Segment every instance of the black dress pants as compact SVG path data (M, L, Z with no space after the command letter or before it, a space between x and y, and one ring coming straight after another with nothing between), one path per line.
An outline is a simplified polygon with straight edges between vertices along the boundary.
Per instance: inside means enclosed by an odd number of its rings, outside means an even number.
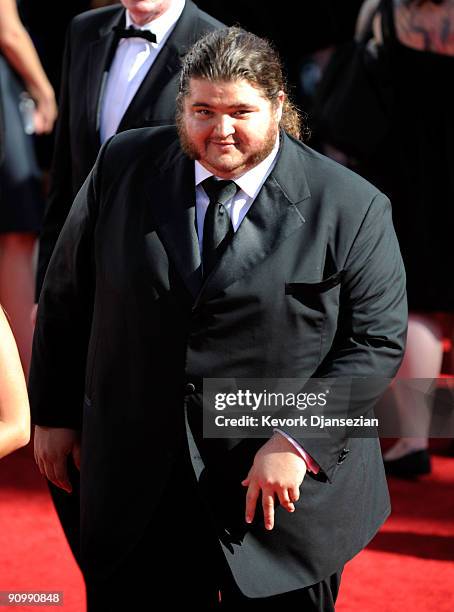
M68 493L55 485L48 481L48 486L54 505L67 540L76 561L80 567L80 474L71 457L68 457L67 462L68 475L72 486L72 492Z
M216 610L219 604L219 571L225 560L208 515L198 494L198 486L187 447L181 450L180 456L176 458L171 474L158 506L138 545L124 560L108 581L93 581L87 578L87 612L133 612L159 611L168 609L183 610L189 609L202 612Z

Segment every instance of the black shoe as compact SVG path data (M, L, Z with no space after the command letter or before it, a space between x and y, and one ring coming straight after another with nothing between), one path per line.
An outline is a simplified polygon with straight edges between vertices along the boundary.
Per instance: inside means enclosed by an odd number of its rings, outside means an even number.
M427 450L423 449L417 451L413 451L397 459L389 460L384 460L385 471L389 475L405 478L412 478L417 476L426 475L431 472L431 462L429 454Z

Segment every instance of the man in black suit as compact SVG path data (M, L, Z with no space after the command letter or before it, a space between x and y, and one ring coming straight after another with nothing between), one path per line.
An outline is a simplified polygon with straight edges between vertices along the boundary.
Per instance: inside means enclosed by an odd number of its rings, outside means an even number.
M123 0L120 6L111 6L82 13L73 20L68 32L64 59L53 165L51 176L49 197L40 240L37 280L37 299L40 292L45 273L55 244L74 198L93 165L102 142L113 133L137 127L174 124L177 83L182 57L189 47L206 32L221 27L221 23L198 9L191 0ZM126 30L132 27L148 34L152 38L132 37Z
M67 36L55 147L48 202L40 240L36 295L38 299L46 270L56 242L73 200L92 167L102 143L114 133L137 127L174 124L175 104L180 58L199 37L222 24L200 10L189 0L123 0L122 6L114 6L86 12L73 19ZM51 484L50 489L61 521L75 557L79 559L79 492L78 473L70 457L69 464L71 479L65 485L66 494ZM142 31L149 39L138 36L126 37L131 26ZM49 437L56 432L47 432ZM77 451L74 459L78 462Z
M389 514L389 501L378 439L352 437L345 429L323 438L277 430L264 439L204 438L202 431L202 383L204 379L393 378L402 358L406 326L405 278L388 200L371 184L298 142L298 116L286 97L279 59L266 42L237 28L212 32L195 44L184 61L177 102L177 126L139 129L115 136L102 147L97 162L76 198L50 264L38 310L30 386L33 415L38 428L59 428L67 437L67 454L76 448L82 426L81 497L81 554L91 610L147 609L147 596L203 610L274 610L289 606L306 610L333 610L343 565L366 545ZM35 453L42 473L58 484L66 481L65 454L37 447Z

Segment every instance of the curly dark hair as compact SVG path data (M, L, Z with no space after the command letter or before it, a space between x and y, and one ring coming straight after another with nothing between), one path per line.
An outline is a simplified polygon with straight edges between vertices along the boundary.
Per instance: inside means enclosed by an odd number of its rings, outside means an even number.
M275 105L280 91L286 91L286 85L279 56L267 39L261 38L238 27L231 27L210 32L194 44L184 58L180 76L179 91L177 98L177 113L181 115L183 107L183 100L189 93L190 78L199 78L211 81L229 81L244 79L261 90L262 94ZM286 132L299 140L304 132L302 126L302 116L299 111L286 96L283 108L283 112L280 124Z

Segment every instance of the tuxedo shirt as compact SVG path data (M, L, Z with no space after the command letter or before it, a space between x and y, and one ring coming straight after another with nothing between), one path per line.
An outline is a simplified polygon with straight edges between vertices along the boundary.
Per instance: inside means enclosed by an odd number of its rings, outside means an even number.
M140 37L121 39L118 44L108 75L106 86L101 105L100 138L102 143L117 132L118 127L125 112L138 89L167 40L181 15L185 4L185 0L173 0L168 10L159 17L138 28L131 18L129 11L125 12L126 28L133 27L154 33L156 37L156 43L152 43Z

